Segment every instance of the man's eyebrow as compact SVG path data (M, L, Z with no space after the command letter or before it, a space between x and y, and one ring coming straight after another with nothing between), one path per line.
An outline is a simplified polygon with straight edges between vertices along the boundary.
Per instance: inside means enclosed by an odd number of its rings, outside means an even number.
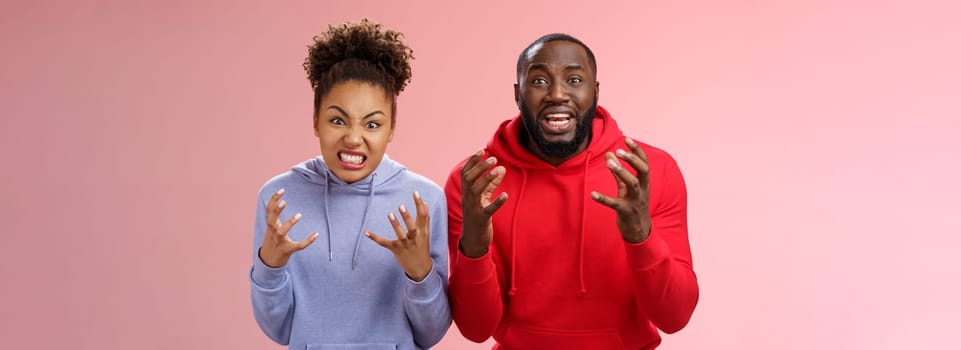
M548 71L548 65L543 63L534 63L529 66L528 71L532 71L539 70ZM587 70L581 65L576 63L572 63L565 66L564 69L566 71Z
M534 63L529 66L528 71L541 70L547 70L548 68L548 66L546 64L542 63Z

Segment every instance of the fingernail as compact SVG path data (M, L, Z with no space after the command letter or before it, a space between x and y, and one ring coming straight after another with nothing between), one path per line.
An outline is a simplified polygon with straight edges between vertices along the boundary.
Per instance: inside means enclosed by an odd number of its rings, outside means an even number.
M483 155L483 150L479 150L475 152L475 155L478 156L478 157Z
M279 195L284 193L286 191L284 190L286 189L282 188L276 193Z
M617 169L619 166L619 165L617 161L612 159L608 159L607 164L609 168L613 169Z
M368 237L371 237L370 233L368 231L364 231L364 235Z
M489 157L486 161L487 163L492 164L496 163L496 158L494 157Z
M286 203L286 202L282 200L278 203L278 207L282 208L285 207Z
M400 204L399 209L402 213L406 213L407 211L406 207L403 205L401 205Z
M599 197L598 193L596 192L591 192L591 197L594 199L598 199Z
M418 191L414 191L413 194L416 199L421 199L421 198Z
M298 213L294 215L294 219L297 220L299 220L301 217L302 216L301 213Z
M396 220L396 218L393 213L388 213L388 218L391 220Z
M625 151L621 149L617 149L615 153L617 153L615 154L622 157L625 156L627 154L626 151Z

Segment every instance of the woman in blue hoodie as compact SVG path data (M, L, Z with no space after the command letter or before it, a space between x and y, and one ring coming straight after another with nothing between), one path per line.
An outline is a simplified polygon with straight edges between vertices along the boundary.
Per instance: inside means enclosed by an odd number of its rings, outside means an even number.
M396 98L410 80L412 52L401 40L402 34L366 20L331 27L325 34L314 38L304 65L314 92L313 127L322 153L273 178L260 189L255 218L253 264L250 274L251 295L256 322L269 338L292 349L419 349L432 347L443 337L452 321L446 291L448 258L446 251L447 244L446 201L442 190L429 179L410 171L384 154L396 125Z

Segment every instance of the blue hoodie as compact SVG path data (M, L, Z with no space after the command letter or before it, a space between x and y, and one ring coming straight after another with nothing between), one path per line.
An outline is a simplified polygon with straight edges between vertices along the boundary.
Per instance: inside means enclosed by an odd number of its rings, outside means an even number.
M352 184L344 183L329 170L321 157L308 160L271 179L260 189L255 218L253 250L253 266L250 273L251 295L255 319L265 334L275 341L292 349L426 349L438 343L449 328L451 317L446 291L448 272L446 202L443 191L431 180L412 172L385 156L371 175ZM417 190L430 208L430 249L434 268L423 281L415 282L406 277L393 254L362 234L365 229L389 239L397 238L387 218L389 211L399 216L397 207L402 204L416 215L412 195ZM283 199L288 202L280 218L282 222L299 212L303 217L287 234L293 241L302 241L315 231L321 235L309 247L293 254L285 266L274 268L264 265L257 254L266 230L266 206L271 196L282 188L286 189Z

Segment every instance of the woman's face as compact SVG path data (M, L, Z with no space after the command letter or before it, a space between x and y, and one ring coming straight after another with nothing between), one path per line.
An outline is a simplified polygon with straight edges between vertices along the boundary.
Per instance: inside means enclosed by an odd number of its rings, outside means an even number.
M391 101L382 87L363 82L347 81L333 86L321 100L314 126L315 134L318 138L323 159L335 176L348 183L356 182L370 175L381 161L388 143L392 140L393 132L391 109Z

